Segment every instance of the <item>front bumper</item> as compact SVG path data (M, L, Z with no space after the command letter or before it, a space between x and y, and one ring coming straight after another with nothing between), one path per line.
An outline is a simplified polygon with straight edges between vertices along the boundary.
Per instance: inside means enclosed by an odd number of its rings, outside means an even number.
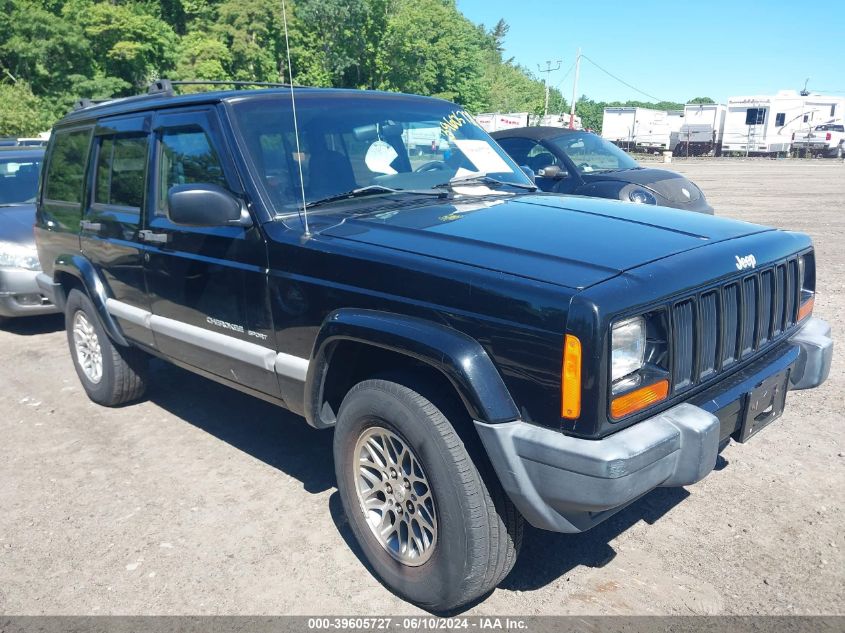
M829 325L812 317L786 344L682 404L600 440L580 439L520 421L498 424L474 423L502 485L522 514L534 527L561 532L580 532L593 527L654 488L691 485L705 477L715 466L720 442L736 433L747 394L768 377L789 370L790 389L813 388L824 382L829 372L833 348Z
M43 293L36 282L38 271L10 268L0 268L0 316L5 317L34 316L58 312L56 308Z

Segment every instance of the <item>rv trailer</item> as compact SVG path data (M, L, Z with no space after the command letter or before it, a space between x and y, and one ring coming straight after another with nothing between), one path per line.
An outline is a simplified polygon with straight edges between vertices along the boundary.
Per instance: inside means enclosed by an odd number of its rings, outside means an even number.
M820 95L802 95L794 91L781 91L772 96L731 97L728 101L722 148L723 152L737 152L749 155L771 155L791 152L793 135L834 119L845 107L845 98Z
M523 112L521 113L482 113L475 116L475 119L482 128L489 133L495 131L529 126L529 113Z
M726 106L721 104L691 104L685 104L683 123L679 131L677 143L674 147L674 153L679 156L698 156L712 154L716 156L720 156L725 122Z
M616 106L604 108L601 137L624 149L637 149L643 151L667 149L669 144L670 134L667 111L628 106Z

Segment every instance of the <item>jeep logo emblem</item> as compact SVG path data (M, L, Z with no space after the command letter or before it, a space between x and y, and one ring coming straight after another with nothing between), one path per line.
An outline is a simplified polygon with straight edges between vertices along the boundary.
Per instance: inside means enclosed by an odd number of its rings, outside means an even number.
M752 254L744 256L735 256L736 260L736 267L739 271L749 268L756 268L756 257Z

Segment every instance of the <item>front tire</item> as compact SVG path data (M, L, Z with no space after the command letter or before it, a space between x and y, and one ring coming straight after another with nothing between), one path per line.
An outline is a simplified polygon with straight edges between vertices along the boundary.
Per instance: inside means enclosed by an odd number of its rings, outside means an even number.
M353 387L341 403L334 439L334 457L339 493L351 529L377 576L393 591L406 600L434 612L444 612L459 607L487 593L503 580L515 563L522 537L522 519L493 476L483 477L451 422L429 399L405 385L387 380L367 380Z
M99 404L111 407L121 405L140 398L145 393L148 361L146 354L136 349L115 345L105 332L95 308L89 297L78 289L72 289L68 296L65 315L68 343L76 372L89 398Z

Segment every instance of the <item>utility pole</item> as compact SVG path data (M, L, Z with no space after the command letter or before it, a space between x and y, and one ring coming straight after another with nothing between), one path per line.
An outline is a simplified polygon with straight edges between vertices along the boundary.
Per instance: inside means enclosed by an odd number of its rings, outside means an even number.
M545 86L545 96L544 115L544 119L548 114L549 96L550 92L549 79L550 73L558 70L561 66L562 60L557 60L555 68L552 68L552 61L547 61L545 71L538 63L538 71L541 73L546 73Z
M577 91L580 69L581 51L580 46L577 51L575 66L575 71L573 85L572 101L571 103L570 114L569 129L574 129L574 121L577 95Z

